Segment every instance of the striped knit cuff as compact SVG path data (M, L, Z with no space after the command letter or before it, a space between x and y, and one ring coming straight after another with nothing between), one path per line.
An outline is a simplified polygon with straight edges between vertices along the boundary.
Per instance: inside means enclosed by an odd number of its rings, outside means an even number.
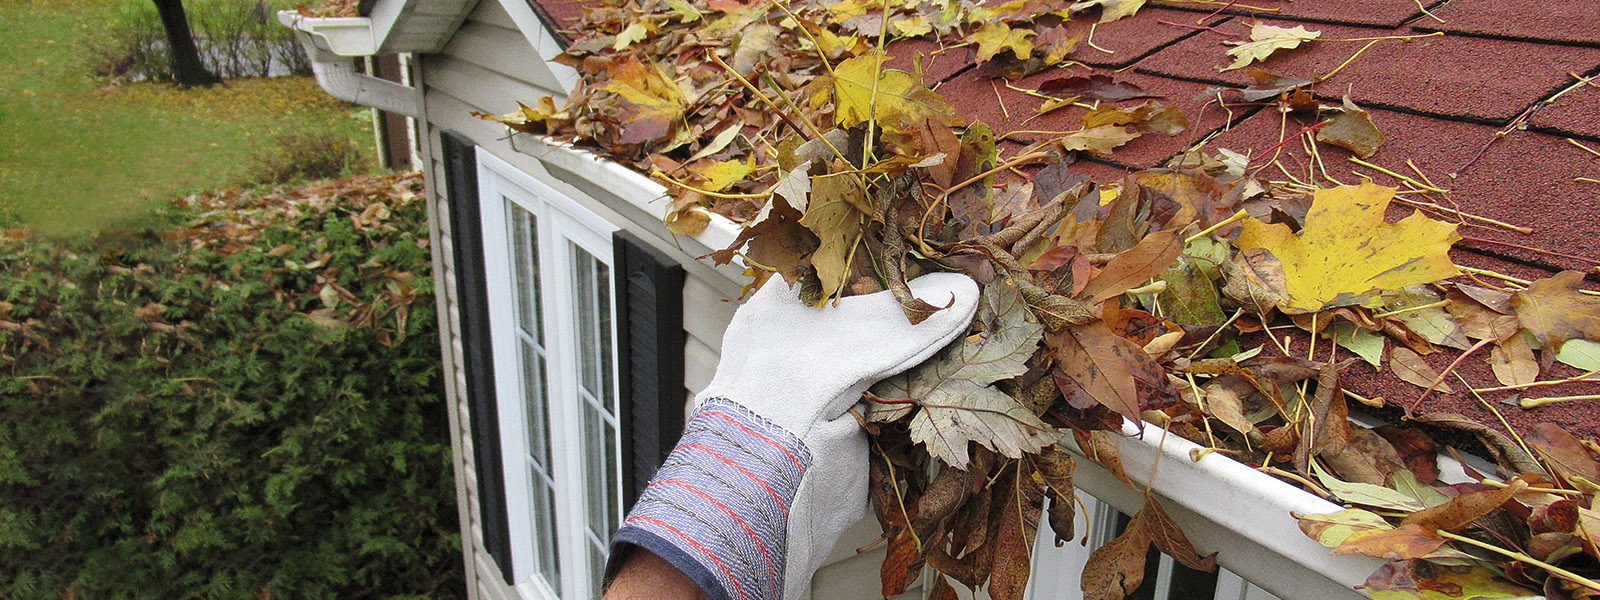
M640 546L662 557L696 582L715 600L781 600L782 594L789 510L798 486L812 458L799 438L730 400L714 398L707 401L689 418L683 437L652 480L613 539L609 573L615 572L628 544Z

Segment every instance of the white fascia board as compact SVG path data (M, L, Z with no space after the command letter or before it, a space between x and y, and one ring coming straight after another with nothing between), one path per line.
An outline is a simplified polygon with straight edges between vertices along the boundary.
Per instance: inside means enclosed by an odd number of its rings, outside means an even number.
M552 60L564 50L557 41L556 34L548 29L526 0L500 0L504 8L541 59L544 67L561 86L563 94L569 93L581 81L581 75L574 69Z
M543 137L524 133L516 133L510 138L514 148L560 170L572 173L604 189L633 208L662 221L669 215L670 197L666 188L648 177L621 164L602 157L590 151ZM709 224L700 233L687 237L710 249L721 249L732 245L742 227L723 216L700 208L693 208L709 216Z
M1125 472L1132 481L1158 495L1201 553L1217 552L1220 565L1282 598L1366 598L1365 594L1354 589L1386 561L1359 555L1336 556L1301 532L1293 515L1332 513L1344 508L1218 453L1208 453L1198 462L1190 460L1190 452L1202 447L1147 423L1142 435L1133 423L1124 421L1123 435L1115 438ZM1066 443L1061 445L1080 458L1076 486L1132 515L1144 501L1141 492L1126 486L1095 462L1084 457L1074 443ZM1321 576L1308 578L1296 566Z

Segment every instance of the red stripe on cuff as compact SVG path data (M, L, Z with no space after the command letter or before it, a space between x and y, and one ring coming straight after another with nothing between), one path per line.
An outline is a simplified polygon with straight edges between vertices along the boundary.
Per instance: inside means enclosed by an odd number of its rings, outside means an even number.
M763 556L771 578L773 598L778 599L778 578L772 558L762 542L759 535L733 510L706 492L691 484L679 479L665 479L655 482L662 484L670 484L684 489L719 508L739 525L755 544Z
M791 460L802 476L806 469L805 465L785 446L750 428L724 412L717 410L706 410L703 414L718 416L739 428L746 433L759 439L779 450Z
M635 515L627 519L628 522L637 521L643 521L659 527L669 532L689 544L703 555L710 559L734 586L740 599L744 600L748 598L735 576L716 556L713 552L671 524L656 518L644 515Z

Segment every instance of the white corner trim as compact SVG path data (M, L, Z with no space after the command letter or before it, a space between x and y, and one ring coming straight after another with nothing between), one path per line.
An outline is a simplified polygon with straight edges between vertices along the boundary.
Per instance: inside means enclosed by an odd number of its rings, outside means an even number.
M670 204L666 188L642 174L618 163L601 157L587 150L532 134L518 133L511 137L512 146L518 151L559 168L576 174L603 187L635 208L655 218L664 220L669 212ZM709 211L703 211L710 217L709 223L703 231L693 236L686 236L710 249L722 249L732 244L737 237L741 227L725 217Z
M556 34L548 29L526 0L500 0L503 7L542 60L542 65L560 86L563 94L570 92L581 81L581 76L575 69L551 60L564 51L556 39Z
M1281 567L1286 561L1328 579L1324 586L1342 588L1350 599L1365 596L1354 589L1386 561L1359 555L1337 556L1302 533L1293 515L1332 513L1343 508L1222 455L1210 452L1197 462L1190 460L1190 452L1201 446L1147 423L1142 438L1133 422L1124 421L1122 436L1115 438L1124 470L1137 486L1145 486L1162 497L1201 552L1218 552L1221 565L1283 598L1333 596L1310 595L1310 582ZM1131 515L1143 497L1118 481L1070 443L1061 445L1079 458L1083 466L1079 484L1084 491L1107 500ZM1249 541L1274 557L1253 556L1253 549L1242 548ZM1186 522L1178 513L1190 513L1203 522Z

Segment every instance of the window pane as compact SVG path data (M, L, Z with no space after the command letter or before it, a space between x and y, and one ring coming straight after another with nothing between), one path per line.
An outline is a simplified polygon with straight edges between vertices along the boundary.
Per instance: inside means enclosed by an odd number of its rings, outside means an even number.
M523 341L522 346L526 425L529 436L529 450L535 464L539 465L547 474L550 470L549 406L545 359L541 350L532 344Z
M519 307L518 318L519 325L539 343L544 343L542 332L542 311L539 282L538 228L536 216L507 199L507 206L513 217L513 235L515 247L513 259L516 271L516 287Z
M576 287L578 291L577 306L579 313L580 358L582 363L582 382L585 390L604 403L605 408L614 415L616 411L616 400L612 391L612 336L610 282L611 274L608 266L583 250L574 246Z
M545 477L535 473L533 479L532 500L533 544L536 556L537 573L552 590L560 590L560 576L558 546L556 536L554 499L553 488Z
M601 540L608 540L620 523L620 465L616 430L593 405L584 401L581 411L583 415L585 468L589 529Z

